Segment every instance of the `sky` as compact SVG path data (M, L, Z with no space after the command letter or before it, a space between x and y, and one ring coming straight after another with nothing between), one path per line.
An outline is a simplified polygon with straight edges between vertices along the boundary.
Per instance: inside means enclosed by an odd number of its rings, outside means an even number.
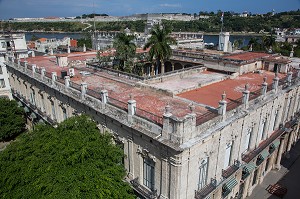
M115 16L125 16L134 14L149 13L199 13L199 11L211 11L215 12L219 10L224 11L233 11L239 13L246 11L253 13L265 13L269 12L273 9L277 12L287 11L300 9L300 0L0 0L0 19L18 18L25 17L47 17L51 16L64 17L79 16L83 14L98 13L103 13Z

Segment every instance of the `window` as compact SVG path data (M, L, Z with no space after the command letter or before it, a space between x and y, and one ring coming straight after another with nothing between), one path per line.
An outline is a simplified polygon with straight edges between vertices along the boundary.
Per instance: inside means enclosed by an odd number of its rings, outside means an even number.
M42 93L40 94L41 100L41 109L43 113L45 110L45 106L44 97Z
M68 119L67 118L67 113L66 108L62 107L63 117L64 120Z
M51 101L52 113L53 120L54 119L56 119L56 114L55 110L54 101Z
M198 188L199 190L203 188L207 183L207 178L208 162L208 158L206 158L202 160L200 164L199 171L199 177Z
M226 169L230 164L232 149L232 142L231 142L227 144L226 145L225 154L224 161L224 165L223 169Z
M1 42L1 48L6 48L6 43L5 42Z
M285 116L285 121L289 119L287 118L289 114L291 102L291 98L288 98L288 100L287 105L285 111L286 109Z
M5 87L5 83L4 79L0 79L0 88L5 88L6 86Z
M244 143L242 152L244 153L244 152L248 151L248 150L250 147L250 141L253 130L253 127L250 127L247 131L247 133L244 139Z
M32 88L31 90L30 95L30 102L32 105L36 105L35 100L35 92Z
M276 110L274 116L272 120L273 120L271 124L272 124L272 126L271 131L273 132L275 128L276 122L277 124L278 114L278 110Z
M266 124L266 119L263 119L260 124L258 135L258 138L260 142L263 138Z
M146 186L152 190L154 190L154 179L155 175L154 175L155 170L153 169L155 169L155 165L154 161L148 158L144 158L143 176L143 181L145 186Z

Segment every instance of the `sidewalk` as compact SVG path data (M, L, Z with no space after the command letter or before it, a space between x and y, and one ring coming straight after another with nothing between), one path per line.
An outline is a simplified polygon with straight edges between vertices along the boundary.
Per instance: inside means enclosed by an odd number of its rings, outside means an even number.
M287 194L282 198L287 199L292 199L299 198L300 194L300 184L299 186L300 178L300 142L299 142L291 149L290 154L290 158L287 158L289 159L283 157L281 163L281 168L279 171L275 170L270 171L264 179L262 183L261 184L256 186L252 193L247 199L262 199L266 198L271 199L279 199L279 197L272 195L266 191L266 189L269 185L274 184L278 182L281 185L287 188L288 190Z

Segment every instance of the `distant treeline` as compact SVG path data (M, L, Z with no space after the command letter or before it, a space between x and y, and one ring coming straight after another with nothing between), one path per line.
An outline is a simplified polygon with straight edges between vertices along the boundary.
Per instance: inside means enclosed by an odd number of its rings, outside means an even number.
M267 32L274 30L274 28L300 28L300 10L295 11L283 12L272 15L272 13L268 13L263 15L251 15L251 13L246 17L237 16L234 12L224 12L224 16L223 21L224 25L223 30L233 32L254 32L258 33L262 31ZM89 21L92 27L85 29L88 25L80 22L2 22L2 28L5 30L20 31L32 31L36 30L41 31L54 31L77 32L84 30L88 31L93 29L93 22ZM164 20L163 24L171 27L175 31L190 31L219 32L221 27L221 16L222 12L218 11L217 13L200 13L200 15L206 14L207 18L200 18L199 20L187 21L170 21ZM104 22L95 22L96 29L102 31L120 31L128 28L133 31L143 32L145 27L146 21L142 20L136 21L126 21ZM90 17L95 15L91 14L82 16L86 17ZM97 14L97 16L107 16L104 14Z

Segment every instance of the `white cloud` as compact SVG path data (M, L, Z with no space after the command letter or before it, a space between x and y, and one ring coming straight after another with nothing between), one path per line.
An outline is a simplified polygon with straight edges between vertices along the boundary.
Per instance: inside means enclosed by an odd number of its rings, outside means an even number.
M170 4L164 3L166 4L160 4L160 7L166 7L173 8L177 8L181 7L181 4Z

